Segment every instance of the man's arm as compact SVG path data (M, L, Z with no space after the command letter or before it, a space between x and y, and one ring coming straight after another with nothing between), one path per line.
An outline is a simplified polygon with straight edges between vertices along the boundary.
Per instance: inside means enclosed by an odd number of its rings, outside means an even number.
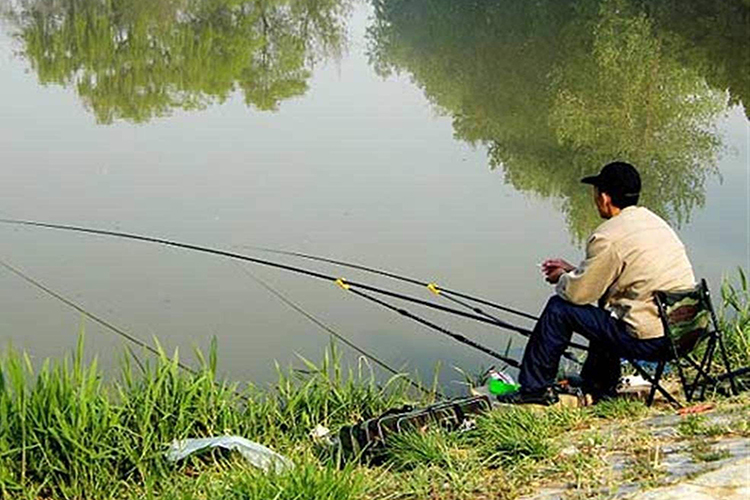
M611 241L601 235L593 234L587 243L586 258L576 269L561 275L556 287L556 293L567 301L576 304L585 304L596 302L606 291L621 271L621 261Z

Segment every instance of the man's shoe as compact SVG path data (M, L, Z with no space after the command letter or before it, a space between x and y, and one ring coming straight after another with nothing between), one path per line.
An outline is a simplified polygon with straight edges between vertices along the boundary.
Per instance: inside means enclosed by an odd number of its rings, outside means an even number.
M559 398L555 391L548 387L544 389L536 391L524 391L520 389L515 391L503 394L497 396L497 401L502 404L534 404L546 406L552 405L558 402Z
M614 399L618 397L618 393L615 386L608 387L598 384L584 383L580 389L591 398L594 404L603 401Z

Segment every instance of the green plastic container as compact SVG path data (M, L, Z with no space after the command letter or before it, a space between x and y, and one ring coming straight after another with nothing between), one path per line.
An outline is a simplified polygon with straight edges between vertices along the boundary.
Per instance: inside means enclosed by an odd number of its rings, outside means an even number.
M491 394L496 395L501 395L509 393L518 390L521 386L517 384L511 384L498 379L490 378L489 383L489 390Z

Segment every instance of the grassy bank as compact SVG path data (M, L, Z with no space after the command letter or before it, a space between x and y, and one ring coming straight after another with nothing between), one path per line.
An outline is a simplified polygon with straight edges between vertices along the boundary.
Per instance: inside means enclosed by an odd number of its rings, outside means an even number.
M584 496L606 494L633 477L658 484L661 476L653 458L659 454L658 445L640 429L637 421L650 411L638 402L619 400L584 409L553 408L542 412L521 408L499 410L480 417L474 430L461 433L431 432L400 436L392 442L384 465L343 464L335 452L315 445L308 434L318 424L334 429L407 402L430 403L432 397L417 393L399 376L378 384L366 362L345 370L333 345L318 364L305 362L304 372L281 372L274 387L267 389L216 381L215 346L195 373L180 371L176 359L163 354L140 366L124 356L119 374L104 379L95 362L84 363L82 336L77 351L67 359L47 362L35 372L27 356L9 349L0 357L0 493L3 498L165 499L312 499L321 500L425 498L440 499L483 498L513 498L542 484L557 483L573 486L573 491ZM166 461L164 450L174 439L235 434L261 443L289 457L296 464L293 471L268 475L251 468L238 456L213 452L175 464ZM743 281L724 285L724 315L735 363L748 364L750 331L747 284ZM615 475L606 458L618 450L629 455L626 467ZM750 435L750 423L745 416L720 432ZM702 437L707 432L696 419L682 429L686 436ZM727 404L747 413L748 402L741 399ZM718 457L712 449L695 449L706 459ZM603 431L614 422L625 431L614 434Z
M60 363L48 362L35 374L27 356L8 350L0 361L0 490L5 497L52 498L135 498L141 494L166 493L164 488L177 482L189 489L204 487L203 473L230 478L239 470L237 487L248 492L249 498L269 498L267 487L279 487L287 482L288 490L301 492L318 488L330 489L329 498L356 498L363 484L361 478L347 469L340 470L328 457L319 456L310 444L308 433L317 424L333 427L377 414L389 407L412 399L404 379L395 378L380 387L366 364L343 374L335 347L329 350L319 366L308 365L304 376L282 373L271 392L215 381L215 349L194 375L178 369L177 360L164 355L139 367L124 358L120 373L105 383L95 361L85 366L82 335L76 354ZM175 439L235 433L262 443L292 458L299 465L294 474L272 479L245 468L241 462L218 460L195 460L175 466L164 459L165 446ZM240 479L249 474L254 480Z
M724 279L722 284L719 305L719 313L721 326L724 333L731 362L733 366L750 366L750 289L745 272L740 268L735 279Z

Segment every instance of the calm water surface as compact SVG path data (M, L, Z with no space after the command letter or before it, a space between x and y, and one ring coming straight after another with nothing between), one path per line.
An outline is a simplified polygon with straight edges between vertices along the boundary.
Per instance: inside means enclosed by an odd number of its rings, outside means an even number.
M536 264L550 255L579 261L582 240L599 221L580 177L619 157L639 165L644 181L643 202L678 227L698 273L715 286L739 265L750 268L749 182L750 8L740 0L663 2L636 0L509 2L303 1L31 0L3 3L0 42L0 215L135 232L243 252L253 245L283 248L361 262L430 280L536 313L551 292ZM317 360L326 343L327 335L255 284L234 261L134 242L40 230L0 227L0 256L141 339L157 336L167 349L177 348L190 361L193 346L204 348L217 336L221 366L232 379L273 380L275 363L294 364L298 354ZM438 360L445 366L443 382L458 378L451 365L474 370L492 360L325 283L265 268L249 268L322 320L392 364L428 373ZM83 325L89 348L107 367L122 350L120 339L4 271L0 276L0 337L40 359L69 351ZM427 313L429 317L501 350L510 336L501 330ZM329 267L314 266L322 271L428 296L424 292Z

